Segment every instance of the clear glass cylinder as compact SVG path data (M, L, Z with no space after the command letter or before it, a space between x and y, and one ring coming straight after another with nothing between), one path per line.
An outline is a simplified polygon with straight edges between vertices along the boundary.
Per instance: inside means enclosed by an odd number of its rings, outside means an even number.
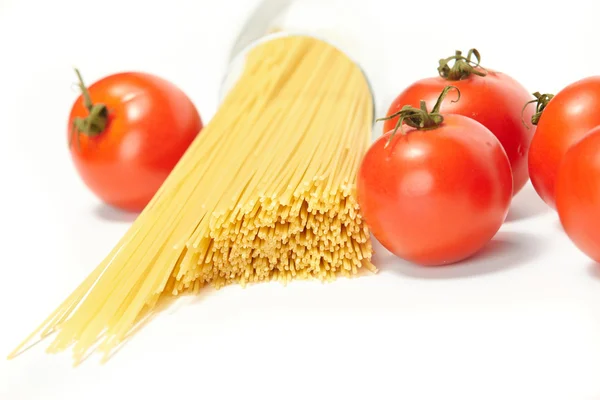
M378 96L380 79L377 69L379 60L372 45L374 21L370 21L366 13L361 12L364 8L364 1L348 0L264 0L259 3L242 28L229 56L228 67L224 75L219 94L220 101L235 83L243 70L246 54L251 48L271 39L291 34L307 35L324 41L336 47L344 53L361 68L371 89L374 107L374 118L383 115L381 96Z

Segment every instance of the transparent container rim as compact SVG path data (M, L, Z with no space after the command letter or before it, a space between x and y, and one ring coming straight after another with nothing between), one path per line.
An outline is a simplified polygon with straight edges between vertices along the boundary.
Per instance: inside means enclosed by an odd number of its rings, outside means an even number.
M235 71L236 67L239 68L248 52L255 47L269 41L285 37L301 36L321 41L335 48L343 54L354 64L359 68L364 78L371 96L372 111L373 119L372 124L374 125L376 121L376 98L372 83L368 76L359 63L340 47L332 43L326 39L314 34L295 30L293 31L281 31L269 33L259 38L248 45L236 54L229 58L225 72L222 76L218 96L218 102L221 103L229 91L237 80L237 78L228 85L227 81Z

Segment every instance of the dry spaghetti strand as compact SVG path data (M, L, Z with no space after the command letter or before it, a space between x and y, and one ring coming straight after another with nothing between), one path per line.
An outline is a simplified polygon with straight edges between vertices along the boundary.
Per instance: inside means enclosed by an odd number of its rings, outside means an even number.
M328 281L338 276L355 276L363 268L373 271L371 244L355 198L355 178L359 162L370 143L373 105L369 87L360 69L338 50L323 42L302 36L290 36L267 41L249 52L242 75L225 99L215 116L195 140L151 201L110 253L87 278L9 357L13 357L34 337L57 332L49 351L62 351L72 346L75 359L81 359L96 343L106 355L123 341L141 319L152 311L160 298L187 293L196 293L208 284L218 288L228 284L312 278Z

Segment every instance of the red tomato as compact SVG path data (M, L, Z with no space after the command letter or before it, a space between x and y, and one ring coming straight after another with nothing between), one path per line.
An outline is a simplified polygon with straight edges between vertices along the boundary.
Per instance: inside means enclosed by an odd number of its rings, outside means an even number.
M529 172L533 186L539 195L549 206L556 208L555 199L555 191L556 179L561 161L568 149L592 129L600 124L600 76L596 76L580 80L564 88L551 99L543 111L539 119L536 132L532 141L529 152Z
M600 126L590 131L583 139L573 145L565 154L558 170L556 185L556 206L562 226L569 237L580 250L595 261L600 262L600 130Z
M518 193L528 181L527 154L535 127L526 127L522 121L522 106L533 98L531 94L518 82L506 74L489 70L485 71L479 67L479 54L472 50L478 59L476 65L467 57L462 57L459 52L453 57L441 61L440 76L423 79L414 83L398 95L392 103L387 113L388 117L399 111L402 106L407 104L418 108L420 100L425 100L429 108L433 107L441 90L449 84L458 87L461 93L461 101L454 103L444 103L439 111L444 114L459 114L472 118L486 126L500 141L509 158L513 174L514 194ZM387 132L394 128L398 118L386 120L383 131ZM527 109L524 117L530 119L533 111ZM452 59L457 60L451 69L447 64Z
M378 241L391 252L401 258L422 265L440 265L452 263L468 258L484 247L498 231L507 215L513 192L513 179L508 158L498 139L486 128L475 120L459 115L444 115L430 126L423 128L405 128L405 134L389 132L374 142L362 160L357 179L357 197L361 212L369 229ZM408 121L415 126L418 120Z
M145 73L131 72L114 74L101 79L86 89L77 70L80 81L80 85L83 94L73 103L69 120L69 148L76 168L85 184L104 202L114 207L129 211L139 212L147 205L203 126L199 113L187 95L173 84L161 78ZM86 104L86 92L93 104Z

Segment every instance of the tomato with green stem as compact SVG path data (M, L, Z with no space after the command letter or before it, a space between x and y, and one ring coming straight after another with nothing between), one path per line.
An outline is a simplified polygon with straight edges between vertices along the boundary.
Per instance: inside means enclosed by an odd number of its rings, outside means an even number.
M386 249L401 258L420 265L444 265L464 260L481 250L495 235L505 220L513 194L513 179L509 160L499 140L482 124L466 116L440 113L442 102L448 91L455 87L449 86L442 91L432 109L428 112L426 101L421 101L419 109L407 104L386 119L399 118L398 129L391 130L374 142L362 160L357 177L357 197L361 212L372 234Z
M428 107L433 107L441 90L448 85L456 86L461 92L461 101L457 103L444 103L440 109L440 113L464 115L479 122L488 128L499 140L508 156L513 174L513 194L518 193L529 180L527 161L527 155L531 139L535 131L535 127L527 127L522 122L522 105L533 98L531 94L518 82L509 75L480 66L480 53L475 49L471 49L465 57L460 51L456 51L455 55L439 61L438 76L418 80L401 92L390 105L387 114L388 118L396 113L405 105L418 107L421 100L425 101ZM387 119L384 125L383 133L393 130L398 121L396 117ZM525 110L525 118L531 118L531 110Z
M157 76L139 72L126 72L109 75L86 88L80 73L76 70L81 94L73 104L68 121L68 144L72 159L80 176L89 189L106 204L126 211L139 212L146 206L203 127L201 117L189 97L175 85Z
M528 158L528 166L532 184L539 196L552 208L556 208L556 181L559 168L563 158L570 147L584 137L592 129L600 124L600 76L585 78L570 84L554 95L545 95L536 99L537 107L536 118L532 119L532 124L537 126L536 131L531 143Z

